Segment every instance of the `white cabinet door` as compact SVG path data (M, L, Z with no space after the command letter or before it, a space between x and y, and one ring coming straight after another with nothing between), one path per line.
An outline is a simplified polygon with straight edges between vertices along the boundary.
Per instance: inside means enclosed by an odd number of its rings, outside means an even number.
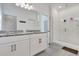
M34 55L44 50L48 47L48 40L46 36L46 34L35 34L31 36L30 43L30 47L31 53L30 51L31 55Z
M30 38L31 36L30 41L30 55L34 55L38 53L39 51L39 41L37 37L39 36L35 35L31 35Z
M48 46L48 38L46 33L42 34L40 34L41 43L40 44L40 51L45 50Z
M0 45L0 56L12 56L10 55L15 56L28 56L29 54L29 40L22 40L24 41L20 41L13 43L6 44Z
M28 56L29 54L29 40L24 40L22 41L21 41L13 43L14 47L14 50L15 54L13 55L18 56Z
M14 54L13 51L13 47L10 43L8 44L0 45L0 56L9 56Z
M29 36L28 35L25 35L21 36L16 36L15 38L16 42L12 44L14 44L14 47L15 55L20 56L28 56L29 54Z

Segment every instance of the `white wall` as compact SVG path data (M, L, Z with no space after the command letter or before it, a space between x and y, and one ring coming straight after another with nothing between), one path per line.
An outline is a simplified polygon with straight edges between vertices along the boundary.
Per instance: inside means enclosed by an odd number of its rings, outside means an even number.
M58 40L59 38L59 10L57 8L58 5L57 4L55 5L56 4L51 4L50 13L50 28L51 32L50 36L51 35L50 37L51 41L50 39L51 44L54 40Z
M34 5L33 3L34 9L35 10L40 13L46 15L50 16L49 15L49 4L47 3L35 3Z
M52 17L53 17L52 21L53 19L52 24L52 43L53 41L54 40L58 40L59 38L59 34L60 36L59 31L59 13L56 9L52 9Z

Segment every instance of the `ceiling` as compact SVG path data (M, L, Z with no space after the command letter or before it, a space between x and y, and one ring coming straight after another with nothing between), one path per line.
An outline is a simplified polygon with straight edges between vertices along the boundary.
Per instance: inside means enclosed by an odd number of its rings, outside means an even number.
M66 9L64 8L69 8L73 6L79 5L79 3L33 3L31 4L35 5L48 6L48 8L50 4L53 10L54 8L55 10L55 8L59 10Z
M51 4L52 9L56 9L60 11L61 10L69 8L74 6L79 5L78 3L55 3Z

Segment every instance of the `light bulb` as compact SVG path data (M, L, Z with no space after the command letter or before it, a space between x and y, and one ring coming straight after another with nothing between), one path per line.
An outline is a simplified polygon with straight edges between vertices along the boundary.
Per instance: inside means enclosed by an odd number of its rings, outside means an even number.
M32 10L33 8L33 6L31 4L28 9L28 10Z
M26 6L23 8L28 9L28 7Z
M32 5L28 8L33 9L33 6Z
M28 4L24 3L16 3L16 6L21 6L19 7L24 8L30 10L34 9L33 6L27 3Z
M31 8L28 8L28 10L31 10Z
M22 3L21 6L22 8L25 7L25 3Z
M16 3L16 6L20 6L20 3Z
M25 7L25 9L28 9L29 5L30 4L26 4Z

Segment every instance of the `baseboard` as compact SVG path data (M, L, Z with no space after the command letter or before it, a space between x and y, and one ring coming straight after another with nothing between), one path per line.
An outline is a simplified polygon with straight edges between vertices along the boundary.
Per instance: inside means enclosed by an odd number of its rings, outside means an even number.
M79 46L77 45L72 44L65 42L56 40L52 41L59 44L60 45L65 46L71 48L72 48L79 51Z

